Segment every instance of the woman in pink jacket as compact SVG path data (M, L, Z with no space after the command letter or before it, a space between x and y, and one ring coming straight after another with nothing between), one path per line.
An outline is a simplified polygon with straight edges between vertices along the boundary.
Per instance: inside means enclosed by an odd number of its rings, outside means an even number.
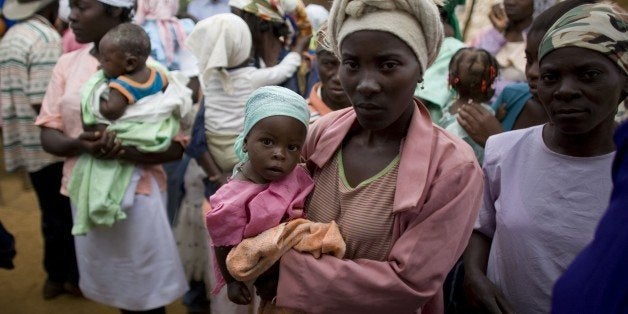
M303 151L315 181L315 187L306 204L307 218L319 222L337 221L347 246L345 260L323 255L320 259L292 251L284 255L280 264L276 300L278 305L311 313L443 313L442 284L448 272L460 256L469 238L478 210L482 193L482 173L470 148L462 141L432 124L428 111L413 95L416 84L422 80L422 74L436 57L443 37L438 9L431 0L356 1L338 0L333 3L330 19L328 43L341 61L339 75L342 84L354 107L329 113L312 126ZM263 299L275 297L270 274L255 283Z

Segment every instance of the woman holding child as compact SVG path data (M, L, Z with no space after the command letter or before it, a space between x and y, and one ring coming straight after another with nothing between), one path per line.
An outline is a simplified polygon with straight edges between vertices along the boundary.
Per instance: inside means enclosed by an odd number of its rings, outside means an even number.
M78 156L86 153L101 159L119 159L136 164L132 179L138 185L132 197L132 207L126 212L127 218L114 224L111 228L96 228L81 236L75 238L80 275L80 287L84 295L93 300L122 309L122 313L142 311L153 313L165 313L164 306L181 296L188 289L181 264L166 216L164 195L165 175L158 164L180 158L183 148L179 143L172 142L165 152L141 153L135 147L123 146L112 132L84 132L81 119L80 91L83 84L98 70L100 53L98 44L106 32L118 25L130 21L134 0L70 0L71 13L69 19L77 40L82 43L93 43L81 49L61 56L53 71L53 76L42 104L41 112L36 123L42 127L42 144L49 153L66 157L61 192L67 195L67 184Z
M314 313L443 313L442 284L447 273L460 256L470 235L480 202L482 187L482 174L470 148L460 140L433 125L427 109L412 96L425 70L437 56L443 35L438 9L431 0L360 1L340 0L334 2L331 11L328 41L341 62L338 76L354 107L329 113L312 126L303 150L315 182L315 187L306 204L307 218L317 222L336 221L347 245L345 260L326 255L318 259L290 250L281 260L276 294L278 305ZM272 275L255 282L263 299L273 299Z

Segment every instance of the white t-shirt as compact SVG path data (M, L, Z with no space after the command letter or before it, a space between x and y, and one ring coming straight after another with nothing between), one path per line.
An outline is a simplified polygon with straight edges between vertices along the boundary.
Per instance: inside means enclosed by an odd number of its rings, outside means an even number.
M608 204L612 188L611 169L614 153L593 157L572 157L553 152L546 146L542 138L543 125L507 132L489 138L485 150L484 162L485 182L484 201L474 229L492 238L492 242L487 269L487 277L498 286L517 313L550 313L551 293L554 283L581 250L592 240L595 229Z
M234 93L230 95L225 92L223 88L218 75L216 74L211 77L208 86L203 86L205 113L205 129L212 132L227 135L236 135L243 131L245 103L253 92L259 87L271 85L276 85L284 82L294 74L301 62L301 58L299 54L295 52L289 52L282 60L279 64L273 67L258 69L254 67L246 67L228 71L234 88Z

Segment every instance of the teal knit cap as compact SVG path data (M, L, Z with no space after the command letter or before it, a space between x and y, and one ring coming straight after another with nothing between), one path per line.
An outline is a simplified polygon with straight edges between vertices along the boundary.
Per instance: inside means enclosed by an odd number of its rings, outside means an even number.
M303 123L307 130L309 124L310 114L307 103L304 98L289 89L277 86L268 86L260 88L253 92L246 104L244 124L244 129L237 138L234 147L236 154L242 162L248 159L248 154L243 151L244 140L254 125L258 123L262 119L273 116L286 116L294 118Z

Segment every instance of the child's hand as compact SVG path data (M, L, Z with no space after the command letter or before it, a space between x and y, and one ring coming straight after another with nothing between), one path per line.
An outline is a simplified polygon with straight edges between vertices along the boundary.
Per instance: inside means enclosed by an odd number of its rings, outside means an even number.
M457 120L460 125L475 142L484 147L488 137L503 132L503 129L499 121L489 112L480 106L468 105L463 105L458 113L458 117Z
M502 104L498 109L495 115L496 118L501 122L503 121L507 114L506 104Z
M237 304L245 305L251 303L251 296L250 292L247 287L243 282L238 281L234 281L227 284L228 292L228 296L231 301Z
M497 4L492 6L491 11L490 11L488 16L490 21L494 27L496 29L500 32L504 32L508 26L509 21L507 16L501 4Z

